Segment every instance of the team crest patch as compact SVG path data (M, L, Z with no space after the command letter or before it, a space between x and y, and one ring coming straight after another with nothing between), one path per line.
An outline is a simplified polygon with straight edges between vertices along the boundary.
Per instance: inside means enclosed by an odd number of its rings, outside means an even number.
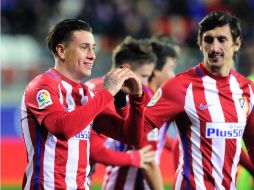
M37 94L37 97L36 98L38 103L39 109L42 109L52 104L53 103L51 99L50 94L47 90L43 89L44 90L40 90Z
M150 101L147 106L150 107L155 105L162 95L162 90L163 89L159 88Z
M239 99L239 104L243 112L247 115L249 110L249 103L247 99L248 98L242 97L240 98Z

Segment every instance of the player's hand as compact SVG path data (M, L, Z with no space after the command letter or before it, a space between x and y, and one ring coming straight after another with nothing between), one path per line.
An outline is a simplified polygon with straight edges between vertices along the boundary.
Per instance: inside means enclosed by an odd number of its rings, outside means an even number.
M123 85L121 90L128 94L133 95L141 96L143 93L142 86L141 82L136 75L132 72L131 72L129 73L128 74L128 79L126 80L125 81Z
M127 68L116 68L107 73L104 80L104 88L108 90L113 96L121 89L122 90L126 93L132 95L136 95L141 96L143 92L141 83L138 78L132 71Z
M128 79L129 77L130 70L126 68L117 68L112 70L105 75L104 84L104 88L108 90L113 96L122 88L124 81Z
M149 146L146 146L138 150L140 154L141 159L140 160L141 164L140 162L140 168L147 169L148 165L147 164L153 161L155 157L155 153L152 149L151 145L147 145Z

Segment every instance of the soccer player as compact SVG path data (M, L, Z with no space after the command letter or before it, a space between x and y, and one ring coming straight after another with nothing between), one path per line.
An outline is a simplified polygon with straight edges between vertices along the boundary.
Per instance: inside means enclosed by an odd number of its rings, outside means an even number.
M167 81L156 93L145 110L145 122L144 120L145 133L147 133L155 128L160 128L165 122L172 121L176 122L179 137L180 151L179 165L174 183L174 189L236 189L236 181L237 165L239 161L241 150L241 139L243 138L247 148L251 161L254 162L254 143L253 139L254 135L254 84L236 71L232 69L236 54L239 50L242 38L241 33L241 28L238 19L230 14L225 12L212 12L207 15L199 24L198 44L203 55L203 61L196 66L188 70Z
M141 83L133 72L126 68L116 68L105 75L103 88L95 94L85 85L81 82L84 78L90 76L93 65L96 57L94 51L95 43L91 28L89 24L83 21L74 19L67 19L56 24L49 32L47 39L48 46L54 57L55 62L54 67L38 76L30 82L26 88L21 105L21 125L26 147L28 162L23 181L22 189L89 189L87 182L87 176L90 170L89 161L89 149L90 145L89 141L91 128L95 129L106 135L129 144L135 144L139 143L143 130L135 126L141 126L143 115L143 105L144 97ZM120 116L108 106L109 102L113 101L113 97L120 89L129 94L130 104L130 109L126 118Z
M151 43L153 51L156 55L157 59L157 62L152 74L149 78L148 86L150 90L152 95L157 91L164 82L171 78L175 76L175 72L177 61L178 51L180 51L180 47L176 45L172 46L169 42L169 44L165 44L162 40L156 38L152 38ZM161 153L162 152L164 148L172 152L173 152L174 164L174 171L176 170L178 161L178 152L177 140L168 136L167 134L168 128L174 124L173 122L171 123L165 123L163 127L161 127L159 131L158 142L156 150L156 157L155 155L156 163L158 164L160 163L160 159Z

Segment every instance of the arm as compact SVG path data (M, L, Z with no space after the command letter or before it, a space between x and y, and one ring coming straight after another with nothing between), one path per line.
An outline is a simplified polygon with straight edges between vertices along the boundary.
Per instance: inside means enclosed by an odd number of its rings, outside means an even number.
M90 141L90 159L97 162L107 165L127 166L129 165L135 167L139 167L141 163L141 156L138 151L129 152L129 153L111 150L104 145L105 141L105 138L101 135L92 130L91 132Z
M244 142L246 146L248 153L249 156L251 161L252 161L252 164L254 164L254 139L253 141L254 133L254 108L253 106L252 111L249 116L247 121L247 125L246 125L244 134L243 139L244 137Z
M243 148L241 150L240 160L239 163L246 169L247 169L250 174L254 177L254 166L251 162L248 156L245 152Z
M59 99L58 84L50 83L47 82L47 79L39 81L36 86L32 86L30 91L25 94L27 104L26 106L27 112L30 112L36 118L38 123L43 127L44 127L51 133L58 138L62 140L66 140L72 137L86 128L101 111L107 106L109 102L113 100L113 96L107 90L103 89L101 90L83 106L77 106L76 109L70 112L65 110ZM43 107L38 106L38 102L37 97L40 92L47 94L47 104ZM75 124L75 127L72 125Z
M144 127L145 133L146 134L150 131L155 127L160 128L162 127L164 123L168 123L172 121L176 116L184 111L185 92L186 92L185 86L183 84L182 85L183 81L181 78L176 77L174 78L169 80L160 88L157 91L148 104L145 109L144 123Z
M158 167L158 163L157 165L154 159L152 162L148 163L146 168L143 171L145 177L148 183L150 188L153 190L163 190L163 182L159 166Z
M118 140L127 144L138 144L140 141L143 135L143 129L141 124L143 120L144 115L143 111L144 107L143 100L143 96L139 97L130 95L130 107L128 111L128 116L127 118L123 118L117 114L114 110L110 109L106 109L94 120L94 124L93 127L98 133L102 133L113 138L114 139Z
M35 115L42 124L53 134L60 139L67 140L80 132L90 125L94 119L113 99L112 95L115 95L123 86L131 94L140 93L141 88L133 73L127 69L116 69L107 74L105 85L103 90L101 90L83 106L77 107L72 112L65 111L59 100L57 93L53 91L49 92L53 103L42 110L48 114L41 115L42 109L35 112L39 115ZM126 80L131 81L129 89L124 83ZM115 117L118 122L120 117L116 117L113 113L111 118ZM36 93L35 93L32 98L36 97ZM72 126L75 122L75 127ZM44 83L47 84L47 82ZM47 88L50 89L50 87Z

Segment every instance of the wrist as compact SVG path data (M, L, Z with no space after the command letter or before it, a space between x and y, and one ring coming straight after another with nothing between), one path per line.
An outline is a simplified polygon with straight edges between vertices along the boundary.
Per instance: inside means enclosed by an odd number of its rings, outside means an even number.
M143 95L143 91L140 92L136 94L134 94L131 96L137 97L141 97Z
M133 151L130 153L131 165L134 167L140 167L141 165L141 156L139 152L140 151Z

